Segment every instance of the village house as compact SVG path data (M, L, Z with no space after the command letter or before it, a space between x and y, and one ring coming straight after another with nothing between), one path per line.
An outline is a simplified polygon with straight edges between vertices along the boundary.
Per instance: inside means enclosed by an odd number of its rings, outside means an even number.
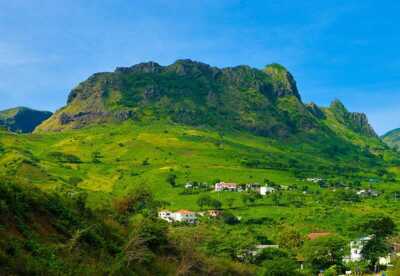
M316 183L318 183L324 180L321 178L307 178L306 180L309 182Z
M191 182L187 182L185 185L185 189L192 189L193 188L193 184Z
M158 213L159 218L168 222L172 222L174 221L173 212L167 210L163 210Z
M214 217L214 218L218 217L222 215L222 211L218 210L210 210L209 209L208 214L210 217Z
M237 189L238 185L235 183L231 183L219 182L215 184L215 190L216 192L225 191L237 191Z
M158 216L162 219L170 223L175 222L183 222L192 224L197 222L197 217L196 213L191 211L185 210L181 210L174 212L172 212L167 210L163 210L159 212Z
M177 222L183 222L190 223L192 224L196 222L197 218L196 213L191 211L185 210L180 210L174 213L174 220Z
M264 196L271 193L275 192L276 190L275 188L267 186L262 186L259 191L260 195Z
M357 195L364 197L375 197L379 196L379 192L375 190L369 189L366 190L364 189L357 191Z
M362 251L364 247L373 237L373 235L371 235L369 236L363 237L361 238L350 242L350 254L351 255L344 257L343 261L346 263L347 262L358 262L362 260L363 260Z

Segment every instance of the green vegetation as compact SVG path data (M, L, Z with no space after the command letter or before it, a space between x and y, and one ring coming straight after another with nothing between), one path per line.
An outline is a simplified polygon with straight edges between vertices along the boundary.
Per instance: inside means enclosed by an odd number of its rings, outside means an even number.
M31 132L40 124L51 116L52 114L51 112L43 111L38 111L34 110L24 107L19 107L15 108L0 111L0 125L11 131L16 132L26 133Z
M41 275L45 274L100 275L313 275L323 269L327 275L341 274L352 266L343 262L343 257L349 254L349 241L368 235L374 236L363 249L366 261L362 268L370 272L377 267L377 259L389 252L392 239L397 239L397 226L400 222L399 155L383 143L374 133L364 115L347 111L337 100L328 108L303 104L292 76L285 68L274 63L262 71L245 66L219 69L200 63L184 60L164 67L154 63L141 64L128 68L119 68L113 73L95 74L71 92L67 105L37 128L33 134L18 135L0 129L0 265L7 274ZM203 215L194 226L183 223L169 224L156 218L160 209L178 210L183 209L204 213L216 209L222 212L221 216L211 217ZM213 184L219 181L265 185L275 188L272 194L262 196L255 191L229 192L213 192ZM310 232L328 232L326 236L314 239L307 237Z
M389 145L391 147L397 151L399 151L400 147L400 129L396 129L391 131L382 136L383 141Z

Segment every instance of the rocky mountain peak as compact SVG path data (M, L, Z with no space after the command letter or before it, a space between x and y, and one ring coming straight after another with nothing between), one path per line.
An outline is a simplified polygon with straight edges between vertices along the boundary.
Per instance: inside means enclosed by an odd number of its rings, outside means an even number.
M269 65L265 67L264 71L269 75L270 75L273 81L273 85L279 97L280 96L284 96L293 95L297 97L299 99L301 98L298 90L296 82L294 78L290 72L283 66L279 64L274 63Z

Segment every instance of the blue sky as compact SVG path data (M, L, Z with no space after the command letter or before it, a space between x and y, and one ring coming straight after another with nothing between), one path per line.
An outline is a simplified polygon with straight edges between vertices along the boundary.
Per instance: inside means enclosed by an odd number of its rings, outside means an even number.
M53 111L65 104L67 95L72 88L96 71L112 71L116 66L128 66L139 62L153 60L165 65L179 58L189 58L222 67L246 64L260 68L269 63L278 62L287 67L295 76L304 101L313 101L321 105L327 105L335 98L341 99L350 110L366 112L378 133L400 126L400 38L398 30L400 26L400 1L351 1L288 1L191 0L140 1L128 0L34 0L0 0L0 109L20 105Z

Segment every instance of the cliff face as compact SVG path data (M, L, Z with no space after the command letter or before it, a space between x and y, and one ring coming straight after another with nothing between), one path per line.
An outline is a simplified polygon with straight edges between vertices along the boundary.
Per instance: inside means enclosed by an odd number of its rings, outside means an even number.
M162 66L154 62L141 63L130 67L119 67L113 72L94 74L71 91L66 106L57 111L51 118L40 125L36 131L61 131L67 129L80 128L93 124L132 120L139 121L166 120L174 123L220 129L231 129L247 131L260 135L276 138L293 137L299 134L311 133L327 137L333 134L324 110L313 103L306 105L302 102L294 77L282 65L272 64L260 70L246 66L219 68L190 60L179 60L169 66ZM377 137L364 114L348 112L340 101L334 101L329 109L338 123L361 136Z
M345 107L339 100L336 100L331 103L330 109L333 113L338 121L357 133L369 137L378 137L376 133L372 127L369 123L367 116L363 113L353 112L349 112Z
M309 112L302 102L292 75L283 67L275 64L260 70L245 66L221 69L202 63L189 60L179 60L168 66L162 66L153 62L143 63L125 68L118 68L112 73L99 73L95 74L72 90L68 99L67 106L58 111L54 116L39 127L38 131L59 130L82 127L93 123L119 121L130 119L141 120L165 118L183 124L248 130L261 135L282 136L287 136L297 132L319 127L315 117Z
M0 126L2 126L13 132L18 132L27 133L31 132L40 124L45 120L49 118L52 114L51 112L34 110L24 107L19 107L15 108L0 111Z

